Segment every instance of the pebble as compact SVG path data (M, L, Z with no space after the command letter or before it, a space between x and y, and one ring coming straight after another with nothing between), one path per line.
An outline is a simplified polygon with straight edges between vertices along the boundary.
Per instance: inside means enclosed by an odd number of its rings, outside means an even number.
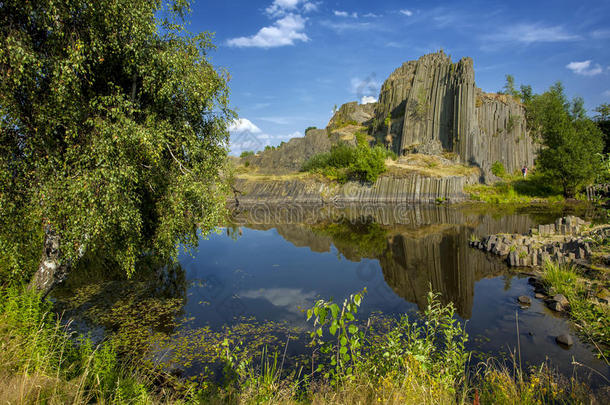
M574 344L572 337L568 334L563 334L556 337L556 342L559 344L570 347Z
M553 300L557 302L562 306L566 306L570 303L569 302L565 296L561 294L557 294L553 296Z
M519 295L518 300L519 303L528 305L531 304L531 300L530 297L524 296L520 296Z

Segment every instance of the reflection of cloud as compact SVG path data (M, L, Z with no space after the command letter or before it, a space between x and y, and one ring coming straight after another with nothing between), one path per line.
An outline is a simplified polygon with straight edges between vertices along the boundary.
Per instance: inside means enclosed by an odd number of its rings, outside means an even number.
M249 290L239 293L239 296L243 298L260 299L266 300L276 307L281 307L287 311L299 314L301 313L300 307L307 307L311 306L316 294L314 291L306 292L301 289L291 288L261 288L257 290Z

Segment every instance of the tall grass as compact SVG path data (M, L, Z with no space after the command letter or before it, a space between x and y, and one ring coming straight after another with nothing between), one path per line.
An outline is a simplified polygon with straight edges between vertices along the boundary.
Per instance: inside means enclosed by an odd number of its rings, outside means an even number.
M95 347L90 340L83 337L75 337L52 311L51 304L42 300L39 294L24 288L10 287L0 289L0 365L0 403L48 403L52 404L75 403L150 403L152 400L144 384L137 379L130 370L125 369L121 366L111 341Z

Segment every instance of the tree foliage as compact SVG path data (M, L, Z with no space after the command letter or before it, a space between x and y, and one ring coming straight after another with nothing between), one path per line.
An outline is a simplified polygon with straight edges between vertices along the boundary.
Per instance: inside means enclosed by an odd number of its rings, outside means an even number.
M198 241L197 229L207 232L216 225L223 212L223 185L219 177L226 158L228 137L227 122L235 116L228 106L227 75L214 69L205 56L213 47L209 33L193 35L183 29L184 18L189 11L188 0L176 0L164 6L161 0L9 0L0 2L0 190L1 251L3 261L19 248L5 248L24 240L14 235L35 235L40 253L42 229L51 229L60 236L62 256L68 261L77 259L85 252L100 252L130 273L139 254L148 250L167 257L175 254L177 242L192 245ZM15 268L17 261L11 260L13 273L31 269Z
M596 115L594 118L598 126L604 134L604 154L610 154L610 104L604 103L599 106L595 109Z
M506 81L504 86L501 92L499 93L504 94L511 96L515 98L520 98L521 94L516 90L515 85L515 80L513 75L507 74L505 77Z
M576 98L571 102L567 101L562 84L557 82L545 93L533 96L532 101L527 105L528 125L542 145L537 162L538 168L549 180L561 186L565 196L569 197L573 196L585 186L593 182L599 169L599 160L598 155L602 150L603 145L601 132L594 122L585 116L582 98Z

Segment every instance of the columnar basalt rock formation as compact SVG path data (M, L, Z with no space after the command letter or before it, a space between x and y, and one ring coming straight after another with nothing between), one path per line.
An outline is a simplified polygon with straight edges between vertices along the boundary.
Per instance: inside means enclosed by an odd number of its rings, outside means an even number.
M392 147L401 154L412 152L437 154L443 151L456 153L462 162L481 167L486 177L490 176L491 165L498 160L510 173L525 165L532 166L536 150L531 138L527 133L524 107L510 96L484 93L475 85L473 62L471 58L464 58L453 64L451 58L441 52L422 56L419 60L407 62L393 72L382 86L375 114L373 132L377 139L387 139L387 134L391 136Z
M249 205L261 202L274 203L302 203L307 204L330 203L418 203L459 202L464 201L467 197L463 190L468 179L462 176L440 177L428 177L414 174L403 178L383 176L371 185L365 185L355 182L349 182L342 185L308 179L267 180L235 179L234 188L240 193L236 197L240 205Z

